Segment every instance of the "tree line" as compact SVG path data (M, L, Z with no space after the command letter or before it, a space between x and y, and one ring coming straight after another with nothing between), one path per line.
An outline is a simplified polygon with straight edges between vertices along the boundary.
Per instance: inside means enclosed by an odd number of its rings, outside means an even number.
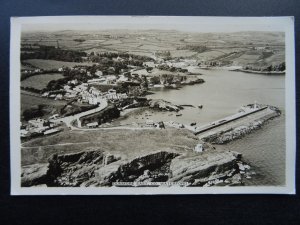
M39 48L34 50L35 51L27 52L22 52L21 55L21 60L34 59L48 59L61 61L76 62L81 62L83 61L82 57L86 57L88 55L84 52L71 50L66 50L58 48L56 48L53 46L46 46L40 45Z

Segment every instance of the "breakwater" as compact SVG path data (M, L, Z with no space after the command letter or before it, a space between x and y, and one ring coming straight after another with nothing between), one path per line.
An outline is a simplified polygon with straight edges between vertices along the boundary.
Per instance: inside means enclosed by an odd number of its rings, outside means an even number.
M195 133L201 140L209 142L215 144L223 144L242 137L251 132L258 129L267 121L281 114L279 110L275 107L269 106L260 106L256 107L250 106L249 107L238 113L224 118L201 127L197 127L193 128Z

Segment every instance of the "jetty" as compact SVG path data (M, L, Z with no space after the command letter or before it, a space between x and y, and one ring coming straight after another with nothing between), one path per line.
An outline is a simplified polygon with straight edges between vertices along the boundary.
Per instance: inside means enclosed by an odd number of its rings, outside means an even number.
M238 127L249 125L249 123L253 123L259 121L265 121L269 119L279 115L279 111L277 108L270 106L266 106L253 104L242 108L238 113L232 115L210 123L206 124L202 126L186 126L184 127L190 130L201 139L210 136L221 133L223 133Z

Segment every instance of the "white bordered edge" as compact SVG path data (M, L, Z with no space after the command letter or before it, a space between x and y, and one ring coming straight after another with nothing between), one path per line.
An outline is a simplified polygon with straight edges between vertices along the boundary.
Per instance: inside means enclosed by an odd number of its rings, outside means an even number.
M295 171L296 149L296 138L295 79L295 54L294 31L294 17L185 17L139 16L51 16L49 17L19 17L11 18L10 60L10 131L11 195L126 195L171 194L295 194ZM163 24L168 27L177 26L184 26L188 24L192 26L199 24L203 25L216 24L221 24L220 29L226 27L226 25L245 27L245 26L254 27L259 24L260 29L280 29L285 32L286 60L285 95L286 117L286 186L254 186L232 187L163 187L156 188L148 187L123 188L117 187L103 187L95 188L88 187L80 188L74 187L70 188L62 187L57 188L51 187L38 187L26 188L20 186L21 165L20 136L20 73L20 51L21 29L24 24L35 24L38 26L42 26L48 23L58 24L62 22L70 24L80 24L87 23L96 25L111 24L111 25L120 23L129 25L132 24Z

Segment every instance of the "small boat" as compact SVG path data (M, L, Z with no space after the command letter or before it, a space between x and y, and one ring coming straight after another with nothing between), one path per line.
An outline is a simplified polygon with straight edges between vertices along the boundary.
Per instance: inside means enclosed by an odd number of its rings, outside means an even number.
M201 109L203 108L203 105L199 105L198 108Z

